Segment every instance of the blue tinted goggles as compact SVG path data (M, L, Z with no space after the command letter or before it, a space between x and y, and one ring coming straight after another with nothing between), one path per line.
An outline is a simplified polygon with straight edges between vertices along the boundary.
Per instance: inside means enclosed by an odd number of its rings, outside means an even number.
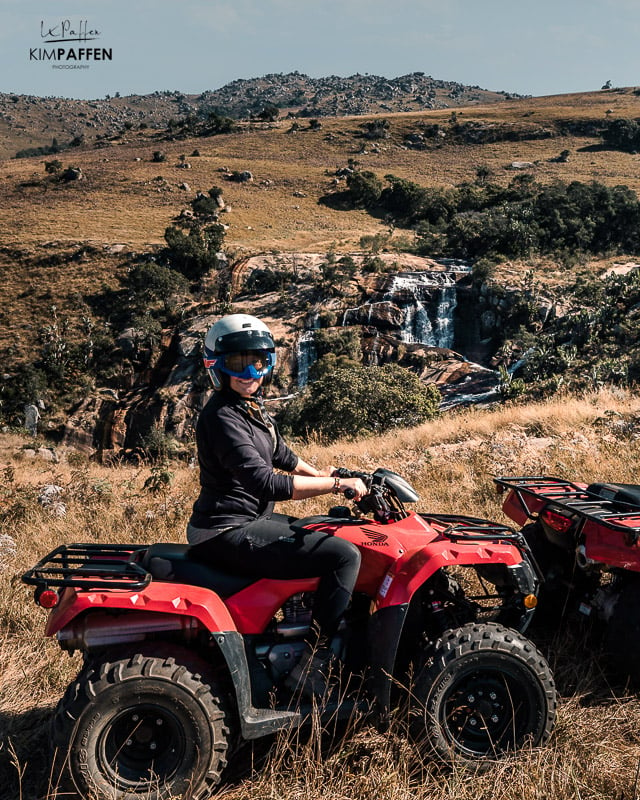
M275 353L263 350L254 350L236 353L222 354L209 359L205 358L205 367L217 369L230 376L243 379L259 379L268 375L275 365L276 359Z

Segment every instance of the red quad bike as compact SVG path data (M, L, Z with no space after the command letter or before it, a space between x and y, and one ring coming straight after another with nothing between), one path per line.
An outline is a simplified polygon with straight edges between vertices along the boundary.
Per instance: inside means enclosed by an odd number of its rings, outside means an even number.
M503 477L494 479L500 493L506 492L503 512L518 524L545 579L540 589L536 618L551 630L573 618L583 615L596 622L610 666L614 671L640 686L640 485L604 483L576 483L552 477L533 476L529 477Z
M539 580L524 537L504 525L466 516L410 513L403 506L420 498L400 475L379 468L372 475L341 470L340 475L360 476L369 490L357 504L357 517L346 506L333 507L328 514L297 520L299 530L321 530L355 543L362 553L362 565L349 613L331 646L341 663L339 691L311 703L286 690L285 679L303 650L317 579L270 580L223 573L190 559L188 545L165 543L146 545L73 544L56 548L22 577L36 588L36 602L50 610L46 630L68 652L82 651L85 663L57 706L53 738L79 796L127 800L176 797L204 799L219 782L228 758L240 743L308 722L314 709L334 720L360 709L383 727L395 705L408 708L411 731L427 753L477 767L519 747L543 744L551 734L556 715L556 691L549 665L524 634L534 609Z

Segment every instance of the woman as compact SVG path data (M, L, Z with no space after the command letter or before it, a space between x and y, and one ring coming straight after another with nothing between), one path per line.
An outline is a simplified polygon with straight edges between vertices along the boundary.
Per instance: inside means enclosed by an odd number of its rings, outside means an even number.
M186 532L193 557L239 574L278 579L320 577L314 603L312 630L316 638L308 643L300 662L293 669L287 682L291 688L300 687L306 694L321 693L326 687L326 669L331 656L329 644L350 601L360 565L360 552L351 542L319 532L290 528L290 518L273 513L274 502L353 490L355 500L367 493L361 479L332 477L333 467L319 470L303 461L286 445L262 403L263 386L270 380L276 362L275 343L267 326L255 317L243 314L226 315L210 328L206 336L204 363L216 391L200 413L196 433L201 489Z

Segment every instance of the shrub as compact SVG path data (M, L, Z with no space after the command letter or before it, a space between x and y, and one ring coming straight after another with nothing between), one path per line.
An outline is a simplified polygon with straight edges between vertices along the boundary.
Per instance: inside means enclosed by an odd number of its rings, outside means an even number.
M367 138L373 140L385 139L389 137L389 132L390 124L388 120L384 119L378 119L366 122L361 124L360 127L364 131L363 135Z
M620 118L621 119L608 120L602 132L603 143L610 148L631 152L636 151L640 149L640 125L637 120Z
M353 204L360 207L369 208L373 207L378 201L382 192L383 186L382 182L373 172L367 171L357 171L348 175L347 182Z
M256 116L257 119L267 122L273 122L278 119L280 113L278 107L272 104L267 104Z
M353 204L385 212L400 224L413 227L417 234L413 248L423 254L475 259L490 256L496 257L521 258L537 253L556 255L564 251L572 254L634 252L640 248L640 202L635 192L625 186L606 186L600 183L559 182L542 187L529 175L517 175L505 189L491 184L463 183L452 189L422 187L412 181L390 175L385 176L389 185L380 192L378 178L371 172L357 172L351 176L348 197Z
M353 438L367 434L383 432L398 427L412 427L434 417L437 413L441 395L435 385L426 385L413 373L395 364L389 364L382 367L371 367L358 365L347 368L338 368L323 375L289 406L283 417L282 426L295 436L307 436L313 432L326 440L344 437Z
M125 280L125 285L133 292L133 307L144 309L158 302L162 302L165 312L169 310L172 299L179 295L188 294L189 286L187 279L180 273L166 266L155 263L144 263L135 266L128 274Z
M218 267L218 253L221 249L224 238L224 226L217 224L202 226L196 224L185 231L175 226L169 226L165 231L165 240L168 246L167 254L172 267L180 272L190 280L198 280L211 270Z
M328 331L320 329L315 332L314 341L319 360L330 353L338 356L344 355L353 360L361 359L362 355L359 332L352 328L339 328L341 329Z

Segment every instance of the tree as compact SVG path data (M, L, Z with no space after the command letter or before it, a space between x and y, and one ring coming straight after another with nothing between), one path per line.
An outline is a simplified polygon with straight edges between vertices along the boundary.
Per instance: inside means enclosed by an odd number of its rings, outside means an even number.
M383 190L380 199L383 206L396 218L410 224L422 218L421 214L425 200L426 190L414 182L391 175L384 176L391 185Z
M165 231L165 240L168 246L168 256L172 267L180 272L190 280L198 280L211 270L218 267L218 253L221 249L225 234L224 227L218 223L205 226L195 223L185 230L175 226L169 226Z
M184 275L177 271L163 265L152 263L143 263L135 266L126 276L125 284L131 291L133 295L133 306L139 310L148 309L150 305L161 302L165 312L169 311L173 299L180 295L187 295L190 287Z
M415 426L437 415L441 396L436 386L423 384L416 374L396 364L388 364L381 367L353 366L346 368L337 367L334 371L325 373L305 390L287 409L282 420L283 428L297 436L307 436L312 433L318 434L322 439L353 438L367 434L383 432L395 428Z
M257 118L263 121L269 122L273 122L277 120L279 116L279 111L278 107L272 104L268 104L258 113Z
M388 120L384 119L377 119L372 121L368 121L360 125L360 128L364 130L364 136L369 139L374 140L381 139L385 139L389 137L389 132L390 124Z
M212 222L218 209L222 191L219 187L212 187L206 195L199 191L191 204L193 217L179 217L175 225L169 226L165 231L165 240L168 246L167 255L171 267L180 272L190 280L198 280L211 270L217 268L219 264L218 254L222 249L225 233L224 226L216 222Z
M348 175L347 179L347 183L353 204L357 207L371 208L379 201L383 188L382 182L372 171L356 171Z

